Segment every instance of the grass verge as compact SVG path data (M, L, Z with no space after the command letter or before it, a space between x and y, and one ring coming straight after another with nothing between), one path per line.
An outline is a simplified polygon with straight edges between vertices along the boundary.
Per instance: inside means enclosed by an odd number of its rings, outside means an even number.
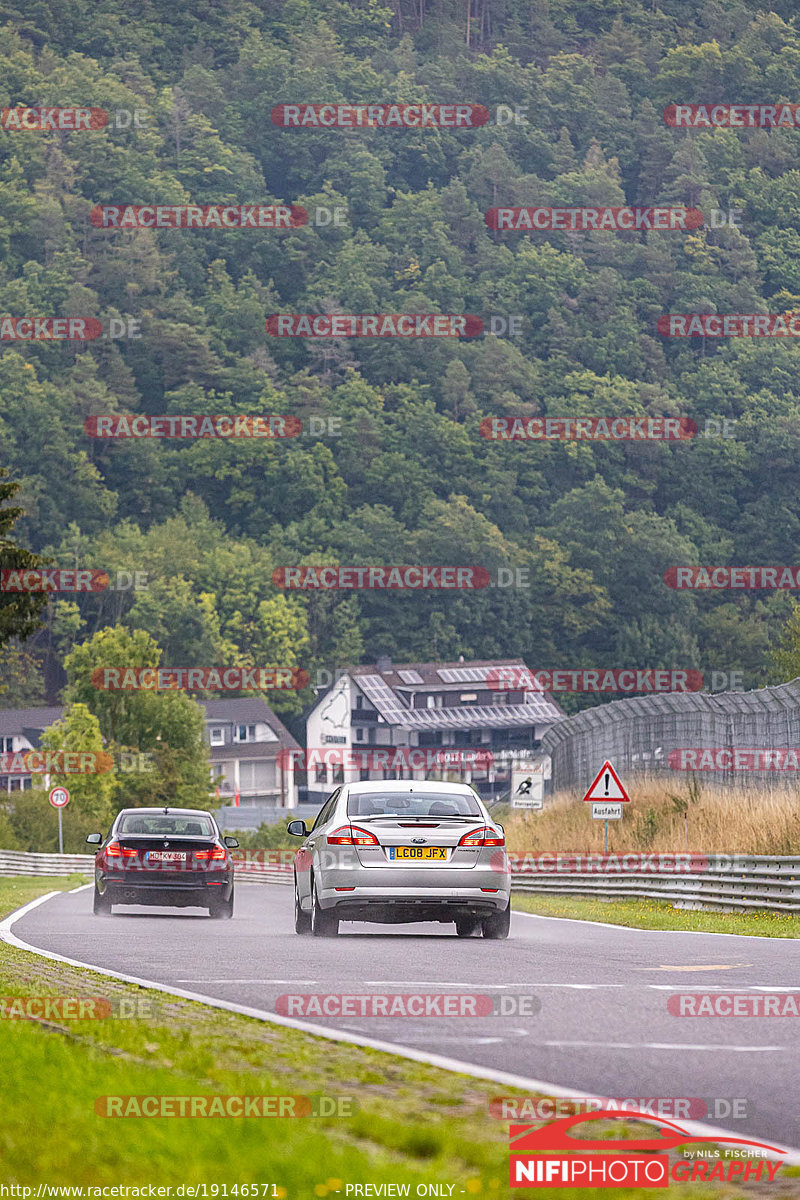
M254 1194L289 1198L346 1197L347 1184L408 1184L412 1198L419 1184L452 1185L452 1196L509 1197L507 1126L487 1115L490 1098L513 1090L366 1049L342 1045L119 982L0 944L0 996L101 996L126 1005L138 1015L97 1020L0 1020L0 1054L4 1075L0 1112L0 1179L17 1185L126 1186L206 1184L206 1196L242 1195L241 1184L276 1185ZM181 1095L186 1094L349 1096L358 1100L359 1110L349 1118L135 1118L116 1120L96 1115L95 1098L110 1095ZM74 880L0 879L0 911L2 915L44 892L76 885ZM674 1200L721 1200L748 1193L740 1184L670 1185ZM617 1200L647 1200L651 1189L614 1189ZM652 1136L652 1127L627 1121L623 1129L630 1136ZM584 1189L557 1189L560 1200L579 1200L591 1193ZM774 1200L790 1195L780 1173L770 1191ZM608 1136L623 1136L619 1121L607 1125Z
M609 923L644 929L723 933L779 938L797 938L800 934L794 915L768 912L730 913L678 909L663 901L635 899L606 900L568 896L514 894L512 903L515 909L545 916Z

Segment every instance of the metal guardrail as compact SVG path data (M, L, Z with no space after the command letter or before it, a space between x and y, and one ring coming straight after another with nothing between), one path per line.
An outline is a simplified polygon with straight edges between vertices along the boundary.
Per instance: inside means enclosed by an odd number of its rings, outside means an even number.
M512 864L512 891L522 894L556 894L607 899L629 898L667 900L676 908L742 912L754 909L789 913L800 912L800 857L728 855L708 855L706 870L681 873L593 870L563 871L520 863ZM79 872L91 876L94 859L92 855L64 855L0 850L0 877L22 875L45 876L65 876ZM292 884L293 863L248 861L236 865L236 877L247 882Z
M41 853L0 850L0 877L23 876L38 876L65 877L77 872L90 876L93 874L94 855L88 854L71 854ZM292 864L261 862L236 863L235 868L237 876L251 882L292 883Z
M67 876L74 873L91 873L95 856L83 854L65 854L24 852L0 850L0 877L21 875L32 876Z
M782 856L711 855L704 870L687 872L579 871L533 870L524 866L512 871L512 890L522 893L560 894L607 899L632 898L667 901L677 908L743 912L754 909L789 913L800 912L800 857Z

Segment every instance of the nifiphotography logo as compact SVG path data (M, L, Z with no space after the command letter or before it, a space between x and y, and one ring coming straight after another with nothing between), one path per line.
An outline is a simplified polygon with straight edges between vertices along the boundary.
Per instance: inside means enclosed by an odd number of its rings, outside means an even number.
M570 1136L571 1127L587 1121L642 1117L652 1123L652 1117L632 1111L622 1114L617 1110L604 1109L591 1113L580 1113L538 1126L510 1124L510 1186L558 1188L579 1186L588 1188L651 1187L668 1187L670 1182L715 1181L741 1182L748 1180L772 1182L782 1163L767 1161L763 1154L782 1155L785 1151L768 1144L721 1133L709 1136L697 1136L670 1121L659 1120L656 1136L640 1139L592 1139ZM694 1160L680 1159L671 1165L667 1152L690 1142L753 1147L758 1154L743 1157Z

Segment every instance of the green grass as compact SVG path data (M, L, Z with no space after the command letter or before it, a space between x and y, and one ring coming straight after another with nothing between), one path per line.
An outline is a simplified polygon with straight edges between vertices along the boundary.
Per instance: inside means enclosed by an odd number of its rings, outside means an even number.
M800 929L793 915L767 912L739 913L724 913L673 908L669 903L652 900L630 899L609 900L540 894L534 895L513 894L513 908L545 916L603 922L647 929L724 933L779 938L795 938L800 936Z
M510 1197L506 1125L487 1114L490 1098L515 1091L374 1051L339 1044L129 985L0 944L0 996L98 996L154 1003L159 1010L148 1018L66 1021L0 1020L0 1059L4 1066L0 1105L0 1181L14 1184L144 1185L275 1183L288 1199L333 1195L348 1183L410 1183L444 1183L454 1184L453 1196ZM94 1099L104 1095L319 1094L356 1097L360 1111L347 1119L105 1118L95 1114ZM76 885L74 880L0 879L0 911L2 915L44 892ZM675 1200L721 1200L743 1192L718 1184L670 1185ZM648 1200L650 1189L614 1191L617 1200ZM579 1200L587 1190L558 1190L559 1200ZM637 1137L650 1128L626 1121L627 1134ZM608 1136L620 1137L620 1124L608 1123ZM780 1198L779 1176L770 1195Z

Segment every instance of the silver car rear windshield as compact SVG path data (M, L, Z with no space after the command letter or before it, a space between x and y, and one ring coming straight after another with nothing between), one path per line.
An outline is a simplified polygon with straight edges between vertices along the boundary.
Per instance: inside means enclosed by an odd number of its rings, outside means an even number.
M347 813L350 817L388 816L411 817L482 817L477 799L458 793L436 793L414 792L408 795L370 793L366 795L351 795L348 800Z
M127 814L121 818L117 831L117 835L190 836L214 837L214 830L211 820L205 817L161 815L157 814L147 815Z

